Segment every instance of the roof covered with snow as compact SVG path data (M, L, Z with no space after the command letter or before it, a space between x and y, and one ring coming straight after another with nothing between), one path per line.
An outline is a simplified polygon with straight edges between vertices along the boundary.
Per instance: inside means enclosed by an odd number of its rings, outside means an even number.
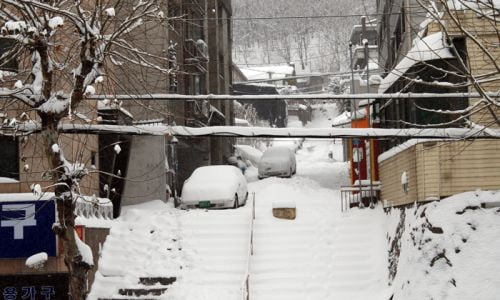
M437 32L422 39L418 39L415 41L413 46L403 59L397 65L382 81L379 87L379 93L383 93L388 89L413 66L418 63L421 62L439 59L445 59L454 57L448 45L445 44L444 37L442 32Z
M269 65L271 66L263 66L247 68L240 68L241 72L250 80L269 79L277 79L284 78L288 76L292 76L294 72L294 67L287 65L279 65L275 66Z

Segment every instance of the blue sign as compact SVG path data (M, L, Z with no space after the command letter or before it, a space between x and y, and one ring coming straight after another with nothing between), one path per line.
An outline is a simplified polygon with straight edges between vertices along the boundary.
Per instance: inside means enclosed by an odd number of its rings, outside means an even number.
M45 252L50 256L56 256L56 237L52 229L55 219L55 206L54 201L38 200L34 201L0 202L0 258L26 258L31 256L40 252Z

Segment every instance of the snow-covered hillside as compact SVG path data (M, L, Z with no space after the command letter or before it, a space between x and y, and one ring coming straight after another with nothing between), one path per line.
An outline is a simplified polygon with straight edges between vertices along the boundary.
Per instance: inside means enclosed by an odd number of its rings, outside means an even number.
M296 74L315 72L329 72L347 70L349 57L347 46L353 25L359 23L359 14L369 14L375 11L375 1L360 1L338 0L334 2L323 0L315 0L313 6L309 1L297 0L233 0L233 61L238 65L244 67L249 71L259 71L259 67L269 65L282 65L289 68L288 63L294 63ZM311 16L311 18L292 18L296 16ZM278 76L284 74L274 74Z
M435 202L417 207L391 210L389 214L389 242L391 246L391 282L394 300L399 299L409 300L414 299L479 299L486 300L500 299L500 207L482 208L482 203L500 202L500 192L477 191L460 194Z

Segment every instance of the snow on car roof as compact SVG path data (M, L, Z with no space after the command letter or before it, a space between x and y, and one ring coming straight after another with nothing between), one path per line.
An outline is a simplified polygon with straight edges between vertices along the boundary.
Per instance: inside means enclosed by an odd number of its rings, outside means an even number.
M289 147L283 146L274 146L269 148L265 151L264 155L278 155L289 154L291 153L291 149Z
M215 181L226 180L234 177L236 171L241 172L237 168L231 165L213 165L211 166L205 166L197 168L193 173L191 177L197 179L208 181Z

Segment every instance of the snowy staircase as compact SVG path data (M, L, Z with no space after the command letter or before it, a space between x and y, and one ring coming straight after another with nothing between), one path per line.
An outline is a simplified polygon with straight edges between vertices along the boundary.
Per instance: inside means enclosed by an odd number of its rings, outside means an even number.
M186 254L183 248L182 241L178 234L177 210L159 201L155 201L125 208L120 218L116 219L104 244L99 259L99 267L93 285L86 300L134 299L156 299L168 297L167 292L171 285L178 282L182 276L182 272L186 262Z
M181 229L185 251L193 251L195 259L192 264L193 268L186 270L187 274L183 278L182 282L193 284L201 291L215 288L223 293L233 295L239 292L246 272L251 215L250 209L250 201L245 206L234 210L190 210L181 219ZM210 275L199 277L200 273Z
M336 294L339 299L362 299L366 297L367 291L373 290L373 298L379 298L375 295L380 286L382 286L387 275L384 271L386 262L381 259L387 250L384 241L381 237L381 231L378 227L382 226L380 219L378 215L383 214L381 210L376 212L370 209L360 210L356 211L351 215L347 214L336 220L334 223L335 232L332 237L331 242L331 248L332 256L329 261L329 276L330 281L329 285L331 289L336 291Z
M313 283L310 279L312 269L316 270L322 266L312 263L311 259L314 255L314 249L310 248L314 246L315 229L313 224L298 224L294 221L271 220L259 218L258 212L254 230L254 255L252 259L250 271L250 293L251 299L306 299L306 294L312 299L321 299L312 291L320 289L319 283Z
M176 281L176 277L141 277L137 285L133 287L123 288L119 288L117 296L109 298L98 298L98 300L123 300L142 299L140 300L149 299L158 299L158 296L162 296L168 289L168 287Z

